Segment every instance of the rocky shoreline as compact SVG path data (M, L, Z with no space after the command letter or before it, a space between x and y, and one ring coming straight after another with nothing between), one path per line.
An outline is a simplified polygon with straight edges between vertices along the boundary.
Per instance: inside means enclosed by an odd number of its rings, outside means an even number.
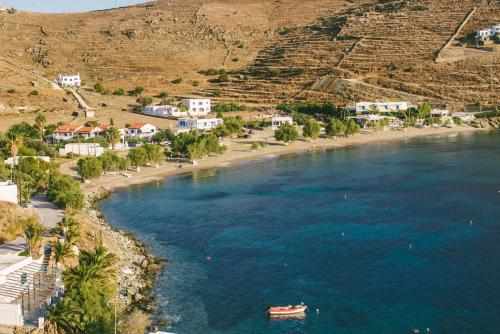
M137 309L151 316L155 310L155 300L152 292L157 276L167 263L165 259L160 259L151 254L143 243L136 239L133 234L124 232L114 228L109 225L99 210L98 206L100 202L111 196L111 191L101 188L88 194L87 204L84 210L84 216L97 226L98 230L104 240L111 244L110 246L117 257L118 262L117 266L119 271L119 290L118 298L124 303L127 313Z

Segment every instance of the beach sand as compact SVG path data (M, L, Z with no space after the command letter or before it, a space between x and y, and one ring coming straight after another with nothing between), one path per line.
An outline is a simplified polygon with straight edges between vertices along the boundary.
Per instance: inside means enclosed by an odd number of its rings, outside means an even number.
M319 138L313 142L306 139L299 140L286 145L275 141L272 130L256 131L252 138L226 140L222 143L228 147L227 152L220 156L211 156L198 162L196 166L189 162L167 161L158 167L150 166L142 167L140 172L128 171L129 177L118 174L114 176L105 175L97 179L91 180L83 186L85 193L90 194L100 189L111 190L160 180L167 176L189 173L198 170L210 168L227 167L233 164L248 161L264 159L289 154L318 150L332 149L353 146L396 140L403 140L411 138L462 133L468 133L486 130L463 126L451 128L429 128L423 129L411 128L406 131L396 131L392 130L378 133L362 133L346 138ZM76 176L75 168L76 160L61 166L63 172ZM266 146L252 151L250 147L253 142L259 142L266 143ZM178 168L179 163L183 168Z

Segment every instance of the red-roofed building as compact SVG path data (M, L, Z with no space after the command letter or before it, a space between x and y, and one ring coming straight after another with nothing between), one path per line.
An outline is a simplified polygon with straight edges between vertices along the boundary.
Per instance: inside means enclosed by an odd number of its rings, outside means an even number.
M135 123L131 125L126 129L126 136L129 138L148 138L152 136L156 133L156 129L157 130L155 126L148 123Z

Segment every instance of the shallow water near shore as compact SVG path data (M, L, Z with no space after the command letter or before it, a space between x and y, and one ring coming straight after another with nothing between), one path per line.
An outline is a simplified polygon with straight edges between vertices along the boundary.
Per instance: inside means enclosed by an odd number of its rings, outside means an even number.
M414 139L342 149L286 156L185 175L168 177L162 182L120 190L102 204L103 213L112 226L131 232L148 245L153 253L170 261L155 287L160 312L172 322L169 330L181 334L216 333L409 333L413 328L430 329L432 333L498 333L500 326L500 138L499 131ZM269 320L265 313L267 305L288 305L302 301L311 307L307 318L299 320Z

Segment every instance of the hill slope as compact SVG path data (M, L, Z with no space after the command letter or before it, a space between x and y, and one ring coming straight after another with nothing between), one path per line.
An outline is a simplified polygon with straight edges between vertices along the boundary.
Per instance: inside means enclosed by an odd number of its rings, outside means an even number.
M341 103L355 99L407 98L413 100L428 99L461 104L479 101L488 104L500 100L498 76L500 59L498 54L451 63L434 63L436 55L476 6L477 10L461 34L466 35L479 27L487 27L500 20L500 4L495 1L465 0L311 0L306 2L298 0L161 0L153 3L119 9L78 14L0 13L0 59L6 59L51 78L62 72L80 72L89 86L101 79L111 90L118 87L129 89L137 85L144 85L150 94L165 90L175 95L187 96L210 95L217 90L223 100L233 100L258 105L273 105L284 99L332 100ZM0 63L0 74L4 80L0 84L0 104L40 104L44 108L67 109L75 106L70 102L62 103L62 93L47 92L36 99L27 95L26 79L6 68ZM209 68L223 68L240 74L231 76L229 82L217 83L214 76L203 76L197 71ZM7 94L6 89L16 86L19 94ZM182 84L172 84L175 78L183 78Z

